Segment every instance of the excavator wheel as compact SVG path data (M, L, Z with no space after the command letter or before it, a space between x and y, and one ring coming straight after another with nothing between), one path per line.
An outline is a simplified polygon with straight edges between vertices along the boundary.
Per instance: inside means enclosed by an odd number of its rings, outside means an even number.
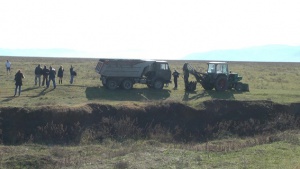
M215 86L216 91L224 91L228 89L228 81L226 76L220 76L216 79Z

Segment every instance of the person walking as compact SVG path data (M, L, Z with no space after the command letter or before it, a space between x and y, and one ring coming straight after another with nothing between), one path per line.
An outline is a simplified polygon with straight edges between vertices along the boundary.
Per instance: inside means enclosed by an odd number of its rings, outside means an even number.
M56 70L51 66L50 65L49 74L49 79L47 87L48 89L50 85L51 80L53 82L53 86L55 90L56 86L55 78L56 74Z
M59 83L60 84L62 84L62 81L64 70L63 66L61 65L58 71Z
M49 68L48 70L45 64L44 67L42 71L43 77L42 86L44 86L44 83L47 87L48 85L48 80L49 72Z
M38 65L35 69L35 85L37 85L37 80L39 84L40 87L41 83L41 77L43 73L43 69L39 66L41 65L39 63Z
M11 61L10 63L8 59L6 63L5 63L7 74L8 76L8 72L10 74L11 65Z
M177 84L177 80L179 76L179 74L176 69L172 74L173 75L174 83L175 87L174 85L174 89L177 89L178 85Z
M25 77L21 71L22 70L18 70L16 74L15 75L15 83L16 87L15 88L15 92L14 96L16 96L17 92L18 90L18 93L19 97L21 93L22 79L25 78Z

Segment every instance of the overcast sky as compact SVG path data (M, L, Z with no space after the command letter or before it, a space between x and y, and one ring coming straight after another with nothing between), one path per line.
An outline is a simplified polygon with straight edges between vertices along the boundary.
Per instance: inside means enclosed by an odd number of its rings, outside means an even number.
M271 44L300 45L300 1L296 0L147 0L69 0L0 0L0 48L18 49L34 48L67 48L87 52L98 57L121 57L179 59L191 53L222 49L234 49Z

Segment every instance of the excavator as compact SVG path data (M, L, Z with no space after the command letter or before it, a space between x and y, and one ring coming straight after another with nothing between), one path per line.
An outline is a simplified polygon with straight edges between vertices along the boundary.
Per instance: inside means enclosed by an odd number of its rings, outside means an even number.
M208 62L207 65L208 65L207 70L205 73L203 73L196 71L194 67L190 64L189 63L185 63L183 67L184 77L185 87L186 91L195 91L197 83L200 83L205 90L211 90L215 89L216 91L221 92L227 90L235 90L240 92L245 91L249 91L249 85L241 82L242 79L243 78L236 73L233 73L228 71L228 63L226 62ZM188 80L189 76L189 74L193 75L195 77L196 81L190 81Z

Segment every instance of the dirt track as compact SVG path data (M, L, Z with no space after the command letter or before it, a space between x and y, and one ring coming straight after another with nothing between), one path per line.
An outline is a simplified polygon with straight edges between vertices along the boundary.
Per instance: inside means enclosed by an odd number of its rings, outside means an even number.
M33 110L25 108L0 108L1 131L1 139L4 144L17 144L30 141L40 143L51 143L58 144L79 143L84 135L88 132L94 136L94 139L101 140L107 137L115 139L140 138L160 139L167 141L170 139L179 141L204 140L222 137L225 135L250 136L261 134L298 128L300 125L300 103L285 105L276 104L270 101L242 101L214 100L201 103L204 108L200 110L196 110L181 103L168 102L155 104L147 104L146 106L134 105L130 105L114 107L110 105L94 104L90 104L80 107L60 107L56 108L44 107Z

